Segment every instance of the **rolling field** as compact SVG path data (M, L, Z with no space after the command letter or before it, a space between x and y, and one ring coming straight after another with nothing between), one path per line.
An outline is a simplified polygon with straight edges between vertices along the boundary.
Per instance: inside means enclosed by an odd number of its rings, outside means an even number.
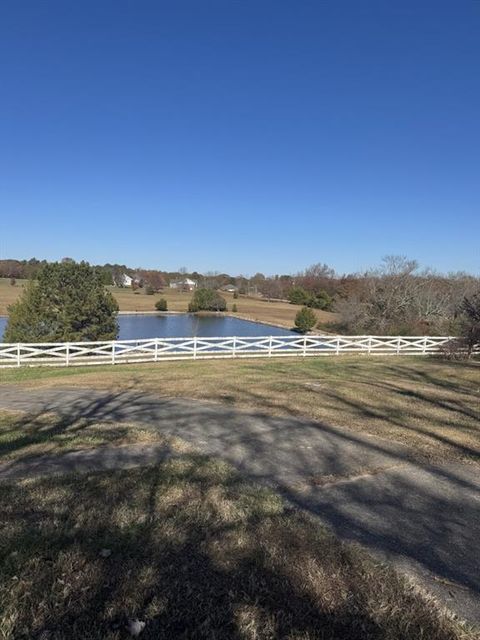
M234 300L232 294L221 292L227 301L229 311L235 302L239 311L234 315L240 318L278 325L287 328L293 327L295 315L301 307L284 302L270 302L257 298L241 296L238 300ZM166 288L163 292L153 295L147 295L142 291L136 294L131 288L120 288L112 286L108 288L116 298L121 312L150 312L155 311L155 302L161 297L166 298L169 311L186 312L193 293L189 292L183 292ZM26 280L17 280L16 286L11 286L8 279L0 278L0 315L7 315L8 306L14 302L22 292ZM315 310L318 320L324 323L332 322L337 318L336 314L319 310Z

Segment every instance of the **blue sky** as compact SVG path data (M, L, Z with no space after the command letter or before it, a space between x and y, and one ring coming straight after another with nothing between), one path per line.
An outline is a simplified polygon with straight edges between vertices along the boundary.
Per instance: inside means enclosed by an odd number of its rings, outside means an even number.
M0 4L0 257L74 258L173 270L182 265L201 271L288 273L318 261L329 263L342 273L377 264L385 254L404 254L443 271L466 270L480 274L480 3L466 0L364 1L171 0L19 1Z

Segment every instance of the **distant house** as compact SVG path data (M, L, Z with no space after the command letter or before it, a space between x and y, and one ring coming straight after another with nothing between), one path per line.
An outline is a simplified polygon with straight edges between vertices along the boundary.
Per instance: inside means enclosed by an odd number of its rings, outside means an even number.
M222 286L222 290L226 292L233 293L235 293L238 289L236 286L232 285L227 285L223 287Z
M124 273L118 278L118 281L116 282L117 286L124 287L128 287L132 286L134 279L130 276Z
M186 278L179 280L170 282L169 287L175 289L186 291L190 291L194 290L197 286L197 282L188 278Z

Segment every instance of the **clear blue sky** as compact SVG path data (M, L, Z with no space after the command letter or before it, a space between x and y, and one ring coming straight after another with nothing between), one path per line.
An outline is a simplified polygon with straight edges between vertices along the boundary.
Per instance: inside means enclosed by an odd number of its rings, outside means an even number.
M183 265L190 269L251 273L292 272L316 261L327 262L343 273L378 263L384 254L404 254L441 270L480 270L480 2L465 0L375 0L240 0L80 0L17 0L0 4L0 256L59 259L65 256L171 270Z

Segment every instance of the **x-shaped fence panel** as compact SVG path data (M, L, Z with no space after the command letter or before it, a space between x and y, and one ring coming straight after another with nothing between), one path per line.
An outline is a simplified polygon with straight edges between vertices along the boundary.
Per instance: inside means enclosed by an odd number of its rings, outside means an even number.
M181 359L262 357L338 355L345 353L408 355L416 354L423 355L436 353L459 338L436 336L386 336L292 335L285 336L219 337L153 338L149 339L88 342L0 344L0 367L39 366L74 366L100 364L117 364L131 362L144 362ZM472 352L480 354L480 344Z

